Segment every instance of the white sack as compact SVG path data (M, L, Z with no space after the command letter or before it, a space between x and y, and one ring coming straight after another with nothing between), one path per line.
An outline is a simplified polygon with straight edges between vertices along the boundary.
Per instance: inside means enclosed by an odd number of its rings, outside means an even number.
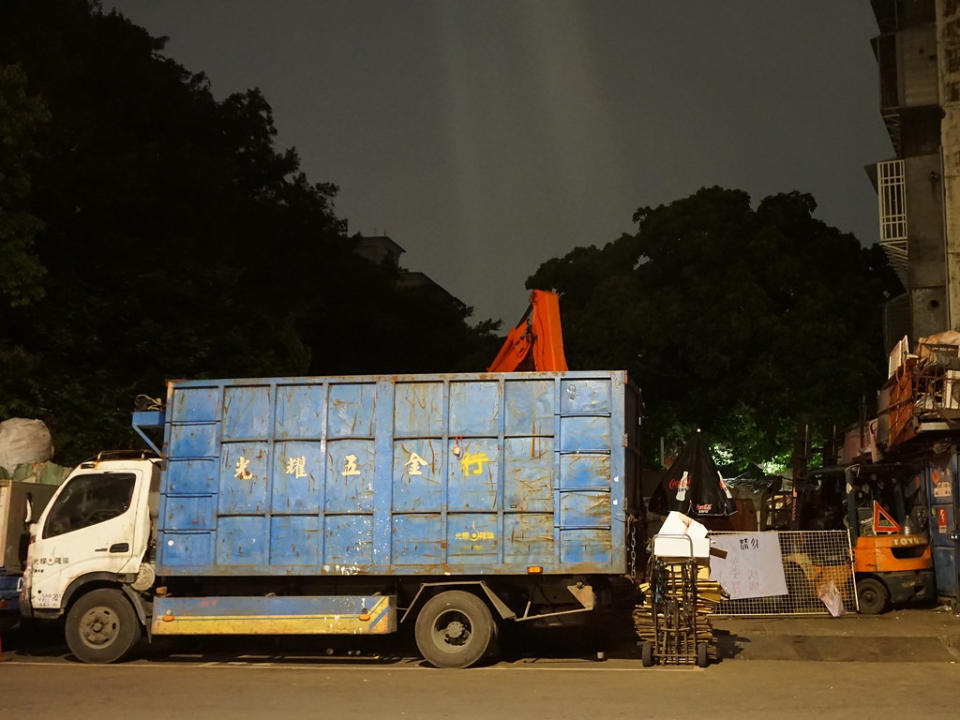
M0 423L0 466L12 472L13 468L19 464L45 462L53 459L54 449L51 435L47 427L41 420L20 418L12 418Z

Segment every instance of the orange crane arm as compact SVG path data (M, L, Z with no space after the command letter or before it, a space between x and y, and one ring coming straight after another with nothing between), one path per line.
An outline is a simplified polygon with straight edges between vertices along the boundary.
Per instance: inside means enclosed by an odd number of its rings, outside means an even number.
M553 292L532 290L530 305L518 325L509 332L503 345L488 370L489 372L538 371L564 371L568 370L564 352L560 317L558 296Z

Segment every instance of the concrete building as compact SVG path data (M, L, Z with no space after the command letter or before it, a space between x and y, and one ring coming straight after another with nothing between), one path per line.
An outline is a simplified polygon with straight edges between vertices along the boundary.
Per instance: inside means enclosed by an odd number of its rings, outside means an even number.
M870 0L880 32L872 41L879 71L880 109L893 146L893 157L866 168L878 193L880 240L907 293L888 302L885 313L885 347L890 348L905 334L912 339L960 326L960 0Z

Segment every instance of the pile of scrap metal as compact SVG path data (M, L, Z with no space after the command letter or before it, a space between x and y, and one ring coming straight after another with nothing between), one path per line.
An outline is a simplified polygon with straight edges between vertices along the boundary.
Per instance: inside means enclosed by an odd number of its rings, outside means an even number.
M653 542L648 581L640 585L642 600L633 610L633 620L641 649L642 662L646 667L655 664L694 664L703 667L720 659L716 638L710 619L717 605L728 597L719 583L709 577L709 557L711 550L705 526L678 512L671 512Z
M960 332L947 331L920 338L915 353L910 353L908 338L904 337L890 353L888 368L888 378L878 393L878 417L875 430L875 449L872 453L876 462L880 453L908 442L922 432L948 432L960 429ZM863 446L869 451L870 438Z

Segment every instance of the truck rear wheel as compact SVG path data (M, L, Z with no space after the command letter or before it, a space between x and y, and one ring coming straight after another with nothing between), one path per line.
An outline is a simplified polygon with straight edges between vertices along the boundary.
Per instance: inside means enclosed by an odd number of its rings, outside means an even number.
M418 647L425 659L436 667L447 668L463 668L471 666L485 656L495 637L495 625L489 609L481 599L470 593L458 590L442 592L427 601L418 614L415 629L415 636Z
M106 588L95 590L79 598L73 605L68 613L66 623L66 640L71 651L80 660L87 663L110 663L119 660L131 650L141 635L140 624L131 605L119 590Z

